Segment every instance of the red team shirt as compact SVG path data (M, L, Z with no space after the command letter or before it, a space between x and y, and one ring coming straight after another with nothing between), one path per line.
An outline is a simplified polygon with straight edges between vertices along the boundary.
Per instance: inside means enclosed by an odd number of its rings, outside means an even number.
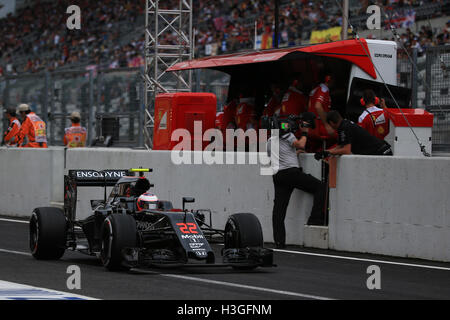
M314 130L310 130L310 136L314 138L319 139L322 137L330 137L326 130L324 125L321 119L319 119L319 115L315 107L316 102L321 102L324 112L329 113L331 106L331 99L329 89L325 84L321 84L317 87L311 91L308 111L314 113L318 117L316 120L316 127Z
M258 129L253 126L252 120L254 120L256 116L254 106L254 99L250 98L241 98L239 104L236 108L235 121L237 128L246 131L246 130L251 128L256 129Z
M280 102L279 101L276 97L272 96L268 103L266 107L263 111L263 116L267 116L271 117L274 115L275 109L276 111L279 107Z
M388 120L385 115L383 109L373 106L374 107L367 108L360 116L358 121L358 125L365 129L372 135L384 141L385 136L389 133L389 124Z
M235 100L234 100L224 107L222 125L223 123L222 130L224 130L234 128L235 117L236 111L236 106L237 104Z
M282 103L275 109L274 113L280 116L289 115L298 115L306 111L307 107L307 97L299 90L291 86L285 95L284 95Z

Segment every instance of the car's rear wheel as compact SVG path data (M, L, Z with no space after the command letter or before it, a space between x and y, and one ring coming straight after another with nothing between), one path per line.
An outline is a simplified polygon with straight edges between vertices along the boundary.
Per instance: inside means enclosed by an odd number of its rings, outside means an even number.
M35 208L30 218L29 229L29 240L30 250L34 258L41 260L56 260L61 258L64 254L66 248L67 232L67 222L63 210L58 208L50 207Z
M258 218L254 214L248 213L238 213L230 216L226 224L224 239L224 245L225 249L229 249L233 248L237 249L244 248L248 248L263 247L263 234L261 225ZM233 266L233 268L241 270L250 270L256 268L256 266Z
M103 223L101 236L102 242L100 257L103 265L110 271L125 271L131 268L123 262L123 249L128 248L136 247L137 243L137 229L135 220L131 215L113 214L107 217Z

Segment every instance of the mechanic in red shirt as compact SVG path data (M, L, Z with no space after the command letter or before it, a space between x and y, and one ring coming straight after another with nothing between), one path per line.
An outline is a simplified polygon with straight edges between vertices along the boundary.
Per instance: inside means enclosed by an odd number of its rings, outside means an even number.
M314 113L316 116L316 128L310 131L309 136L310 136L309 151L315 152L321 150L324 140L332 140L336 139L336 133L332 127L326 122L327 114L331 109L330 87L334 84L334 79L330 72L326 71L323 71L321 77L322 83L312 90L310 94L308 106L308 111Z
M236 108L235 121L237 129L241 129L245 131L249 129L253 129L258 130L258 124L256 120L255 99L250 97L242 97L239 99L239 103Z
M16 147L19 139L19 132L21 127L21 123L19 121L16 116L16 110L14 109L7 109L5 112L6 116L9 121L9 126L3 137L3 141L6 146L12 147Z
M221 129L225 135L225 129L236 129L235 119L236 109L238 103L238 99L233 99L224 107L222 121L220 130Z
M216 119L216 128L220 130L222 132L223 142L223 147L225 151L226 149L226 145L227 139L226 130L229 129L234 131L236 129L235 118L236 110L238 99L233 99L224 107L223 112L217 114Z
M382 140L388 135L389 131L389 121L384 112L385 104L384 98L380 100L376 96L373 90L368 89L364 91L363 96L361 100L362 105L366 107L366 110L360 116L358 121L358 125L365 129L372 135ZM376 104L380 103L382 108L378 108Z
M266 106L263 111L262 116L266 116L271 117L274 115L275 110L277 110L280 106L282 99L282 90L281 86L277 83L272 83L271 86L272 95Z
M245 135L238 134L237 139L237 145L238 149L245 144L245 150L249 151L250 149L257 148L258 138L259 120L257 117L255 105L255 98L247 96L248 97L241 97L238 104L236 108L235 122L237 126L237 129L242 129ZM256 130L255 134L252 134L251 130ZM237 151L243 151L242 149Z
M277 110L275 110L275 114L282 116L293 115L299 115L302 113L307 111L308 103L308 99L306 95L301 91L302 84L297 75L288 89L284 96L281 104Z

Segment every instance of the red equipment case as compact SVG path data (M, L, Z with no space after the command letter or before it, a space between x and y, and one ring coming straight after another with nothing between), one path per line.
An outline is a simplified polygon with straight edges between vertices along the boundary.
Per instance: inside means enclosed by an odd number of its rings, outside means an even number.
M171 137L173 132L178 129L186 129L191 134L191 150L198 150L194 146L201 146L202 150L211 142L199 142L195 143L194 136L194 121L199 121L202 125L202 137L206 130L210 129L215 127L216 112L217 106L217 99L215 95L211 93L165 93L157 96L155 102L155 109L153 150L172 150L181 140L172 141ZM200 136L198 140L202 140Z

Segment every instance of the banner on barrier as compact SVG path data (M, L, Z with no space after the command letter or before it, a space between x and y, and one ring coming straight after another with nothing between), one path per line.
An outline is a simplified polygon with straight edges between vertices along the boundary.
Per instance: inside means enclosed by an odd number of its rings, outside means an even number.
M330 28L325 30L313 31L312 31L310 39L310 44L324 43L328 42L332 42L341 40L342 27L333 27L335 28Z

